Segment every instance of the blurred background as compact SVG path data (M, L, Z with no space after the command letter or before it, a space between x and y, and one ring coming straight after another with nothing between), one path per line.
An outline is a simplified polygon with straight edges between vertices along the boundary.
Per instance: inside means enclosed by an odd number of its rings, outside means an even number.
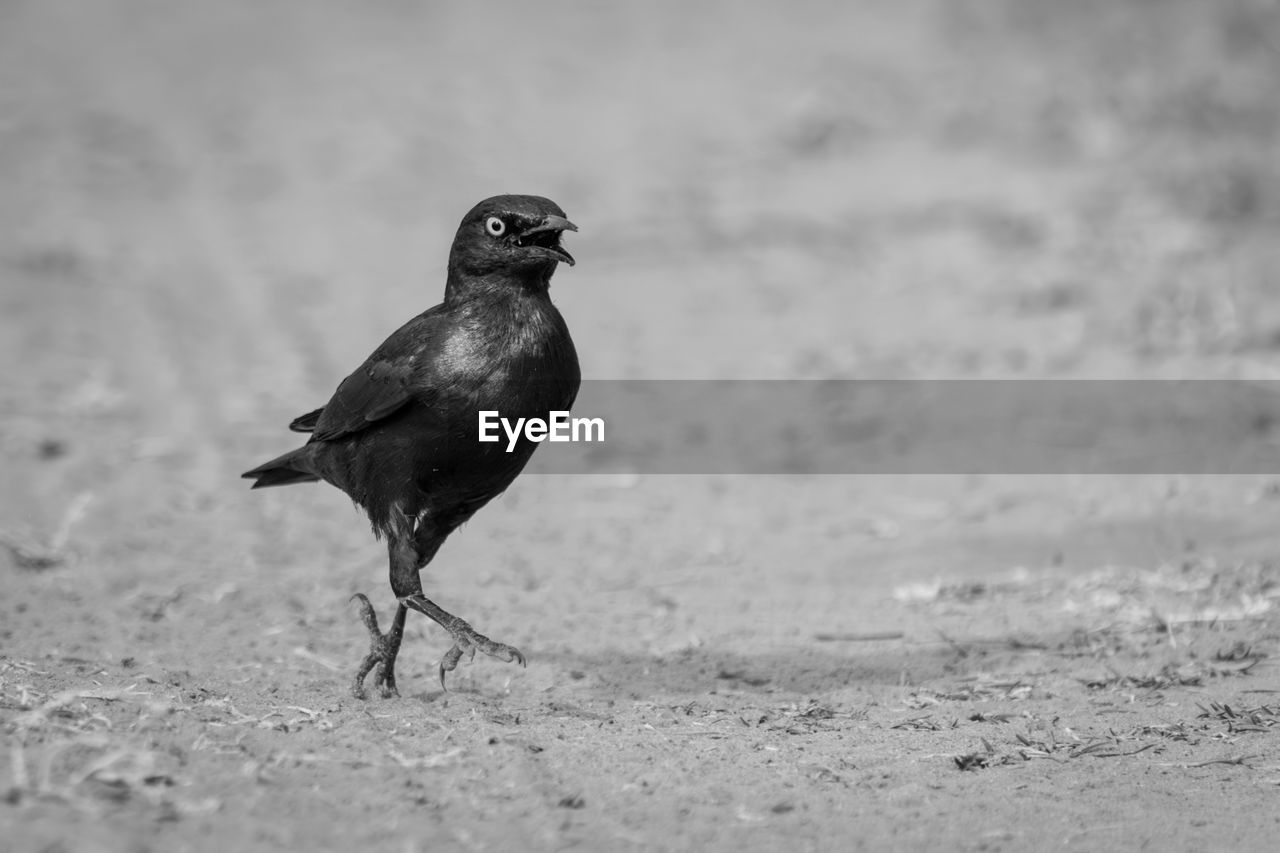
M1280 57L1276 2L1055 2L1032 0L658 4L334 2L9 2L0 6L0 248L0 438L6 474L0 516L11 540L75 547L132 586L154 573L162 586L207 572L256 575L260 564L309 566L339 541L380 583L382 558L341 494L314 488L244 494L237 473L293 445L286 422L325 401L338 381L403 320L439 301L455 223L476 200L504 191L549 195L582 227L568 240L580 263L557 273L552 293L572 327L587 379L1276 377L1280 371ZM535 478L490 510L517 541L528 526L633 524L637 501L659 507L651 547L679 541L683 527L727 525L714 542L751 530L789 488L815 527L841 526L843 516L953 518L954 502L977 489L1053 494L1054 511L1165 501L1166 480L1008 482L901 479L738 481L713 517L703 482L656 479L620 498L609 482ZM1196 488L1226 491L1226 515L1269 484L1199 479ZM831 559L844 564L847 543L834 542Z
M559 271L552 291L572 327L587 378L1274 378L1280 365L1280 120L1277 4L1268 0L1058 3L1034 0L657 4L333 2L9 2L0 6L0 272L0 446L6 474L0 516L12 536L66 545L72 515L83 554L132 574L247 571L286 552L322 554L338 540L380 562L340 494L314 489L243 495L237 473L291 446L287 420L317 405L391 329L441 298L447 248L463 211L500 191L549 195L582 227L569 241L580 265ZM733 512L748 529L758 514L749 493L795 488L822 507L888 502L884 489L970 489L905 481L746 484ZM1117 480L1080 499L1092 508L1103 495L1165 494L1168 484ZM596 488L535 479L526 494ZM1262 485L1200 483L1250 495Z

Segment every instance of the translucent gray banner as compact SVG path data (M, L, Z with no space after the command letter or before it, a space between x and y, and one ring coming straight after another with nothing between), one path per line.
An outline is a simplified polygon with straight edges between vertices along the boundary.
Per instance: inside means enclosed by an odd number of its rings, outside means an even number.
M1206 381L591 381L585 382L570 417L585 420L560 426L561 439L578 429L578 441L544 441L527 469L531 473L760 474L955 474L984 473L1239 474L1280 472L1280 382ZM494 425L491 431L506 442L502 427Z

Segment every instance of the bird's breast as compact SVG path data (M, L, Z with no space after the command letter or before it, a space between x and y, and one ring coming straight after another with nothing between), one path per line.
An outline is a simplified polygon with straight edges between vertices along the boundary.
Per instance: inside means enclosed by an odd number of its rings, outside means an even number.
M522 310L489 310L459 323L428 362L434 379L421 385L430 388L438 404L447 401L446 411L498 410L505 417L544 417L548 411L567 409L575 397L580 381L580 370L574 345L562 318L549 301L542 305L519 306Z

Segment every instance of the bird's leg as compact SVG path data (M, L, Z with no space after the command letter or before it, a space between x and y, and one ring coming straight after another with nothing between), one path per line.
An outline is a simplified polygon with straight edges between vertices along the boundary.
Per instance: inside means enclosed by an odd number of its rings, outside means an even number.
M454 640L454 645L439 662L440 685L445 686L444 678L446 673L455 669L464 653L471 659L477 650L506 662L517 662L525 666L525 657L519 650L506 644L494 641L476 631L466 621L447 612L419 592L399 599L402 608L407 606L427 616L449 632Z
M383 698L398 697L394 671L395 661L401 644L407 609L405 604L399 603L390 630L384 635L379 630L376 614L369 600L365 595L358 593L352 598L359 603L361 618L370 634L370 650L359 666L352 687L352 694L359 699L365 699L364 680L374 670L374 685L380 686Z
M394 665L401 643L407 611L411 608L427 616L449 632L455 643L439 662L439 677L443 688L445 674L455 669L464 654L473 657L477 650L504 661L525 664L525 658L518 649L492 640L474 630L469 623L447 612L424 596L419 572L430 560L458 521L446 527L434 525L429 518L417 519L404 514L396 507L392 514L390 527L387 531L391 586L398 600L398 606L391 629L385 634L380 632L375 612L367 597L362 594L352 596L359 604L361 617L370 634L370 649L358 668L351 691L358 698L365 698L364 681L370 672L374 672L374 684L381 686L383 697L398 696L394 672Z
M423 594L420 572L432 559L451 531L469 515L456 515L443 522L430 516L412 519L397 510L393 517L392 531L388 538L392 588L402 608L411 608L427 616L449 632L455 643L439 662L439 674L442 687L445 673L454 670L464 653L473 656L477 650L504 661L525 664L524 655L513 647L492 640L477 632L465 621L443 610Z

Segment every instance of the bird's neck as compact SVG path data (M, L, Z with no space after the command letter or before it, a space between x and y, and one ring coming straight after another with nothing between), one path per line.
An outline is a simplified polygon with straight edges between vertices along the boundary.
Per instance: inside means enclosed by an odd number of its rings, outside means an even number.
M512 299L521 300L531 297L544 299L548 298L551 274L555 265L548 271L536 270L524 271L520 274L493 273L486 275L472 275L451 269L446 284L444 299L445 305L454 305L473 300L504 302Z

